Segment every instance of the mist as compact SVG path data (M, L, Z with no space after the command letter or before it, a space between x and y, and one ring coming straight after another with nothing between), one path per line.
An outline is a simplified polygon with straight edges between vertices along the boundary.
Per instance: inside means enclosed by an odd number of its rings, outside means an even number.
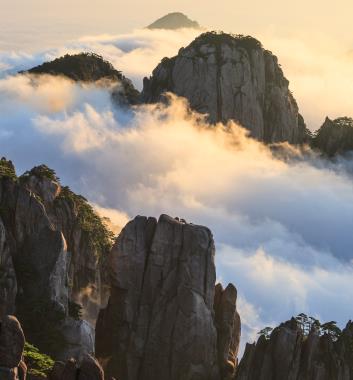
M315 131L321 126L326 116L333 118L344 116L350 116L353 112L350 100L353 96L353 70L352 45L344 39L337 39L333 34L312 33L310 39L306 38L302 31L288 36L271 29L256 30L252 34L262 42L265 48L271 50L278 58L285 75L290 80L290 87L299 105L299 109L305 120L309 129ZM149 76L163 57L170 57L176 55L181 47L186 46L203 31L192 29L184 29L176 31L136 29L129 33L111 34L105 33L94 35L78 36L60 45L39 49L29 52L25 49L5 50L0 51L0 78L10 74L14 74L21 70L26 70L45 61L51 60L67 53L94 52L101 55L111 63L126 76L132 80L136 88L141 90L144 76ZM225 31L237 33L247 33L247 31L236 27ZM325 40L325 44L320 44L321 40Z
M0 144L1 154L14 161L19 174L35 165L44 163L55 169L62 182L88 198L102 215L109 216L118 231L128 220L136 215L158 216L163 213L184 218L189 222L206 225L212 230L216 243L217 279L223 283L232 282L237 286L239 295L239 309L244 325L243 343L254 338L257 331L265 325L274 325L302 311L324 320L335 319L342 325L350 318L349 301L353 295L353 269L351 248L353 241L353 183L343 160L336 164L327 162L313 155L287 162L275 156L267 146L248 137L246 130L236 124L209 126L203 116L189 112L186 101L171 95L169 104L137 106L131 111L118 108L111 103L109 88L75 83L65 79L54 77L35 78L17 75L0 79Z

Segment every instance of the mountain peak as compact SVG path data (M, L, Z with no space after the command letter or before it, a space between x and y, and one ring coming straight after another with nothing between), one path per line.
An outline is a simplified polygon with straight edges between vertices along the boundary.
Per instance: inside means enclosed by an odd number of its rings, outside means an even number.
M19 72L23 74L44 75L62 76L77 82L81 82L92 83L107 80L111 82L118 82L122 85L115 91L113 91L113 97L118 103L123 105L128 104L135 104L139 102L139 93L135 88L132 82L121 73L121 71L115 69L113 65L98 54L83 52L76 54L66 54L63 56L37 66L25 71Z
M166 15L158 19L147 27L149 29L167 29L174 30L184 28L195 28L197 29L201 27L197 22L190 19L184 14L180 12L174 12Z
M269 51L264 49L261 43L256 39L250 36L228 34L221 32L207 32L200 35L186 47L180 49L178 55L171 58L164 58L154 70L150 78L145 78L142 95L145 102L152 103L159 102L166 92L170 92L187 99L192 109L207 116L208 121L212 124L219 122L226 123L231 120L237 122L250 131L251 136L267 143L271 143L287 141L296 144L302 143L306 138L306 129L304 121L299 113L298 106L289 88L289 82L285 77L276 57Z

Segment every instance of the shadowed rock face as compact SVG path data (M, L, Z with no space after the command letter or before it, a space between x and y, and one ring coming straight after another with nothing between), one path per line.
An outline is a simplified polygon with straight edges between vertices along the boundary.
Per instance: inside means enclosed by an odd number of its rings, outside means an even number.
M336 342L328 335L319 336L316 331L312 331L308 336L304 336L301 330L294 319L284 323L274 330L268 340L262 335L256 344L247 344L244 355L238 367L235 380L280 380L284 379L297 380L349 380L353 379L353 325L350 321Z
M0 380L25 380L27 368L22 360L22 356L25 342L25 338L20 324L16 318L12 316L7 315L0 318Z
M48 380L104 380L104 374L103 370L95 358L89 355L85 355L80 362L77 362L73 359L68 360L66 363L60 362L56 362L49 376Z
M318 131L314 135L311 146L315 149L317 149L327 156L332 157L338 154L342 154L353 151L353 119L348 117L343 117L332 120L327 117L325 121Z
M86 352L94 352L94 332L88 323L81 320L78 310L79 304L85 308L84 318L93 320L97 317L99 304L106 302L107 292L107 282L103 262L104 255L108 253L111 247L109 233L85 200L61 185L54 172L45 166L37 167L17 178L12 162L2 158L0 164L0 317L10 313L18 317L29 341L56 358L65 359L72 355L77 357ZM92 290L89 297L83 297L88 288Z
M186 98L193 109L201 113L208 114L209 121L213 123L232 120L237 121L249 130L252 136L267 143L287 141L291 143L302 143L306 138L306 130L304 121L298 111L297 103L288 88L289 82L284 76L276 58L271 52L264 50L259 42L255 38L209 32L203 34L197 38L187 47L180 50L178 55L172 58L164 58L154 71L150 78L145 78L142 96L145 102L157 102L165 92L169 91Z
M214 244L211 232L207 228L190 224L162 215L157 223L155 218L137 217L126 226L120 235L110 255L111 284L111 295L107 308L101 311L96 326L96 355L102 364L108 375L127 380L185 380L190 379L219 380L227 361L231 362L229 372L234 370L235 358L240 331L240 322L235 308L236 294L235 288L231 286L224 291L219 288L217 301L215 306L215 285Z
M217 284L215 290L214 308L215 312L215 322L217 330L217 339L218 359L221 376L224 379L228 379L234 372L237 362L237 358L240 341L241 324L239 315L236 309L237 289L230 283L224 291L221 284Z
M21 360L24 347L25 340L23 332L21 326L16 318L12 316L4 316L0 321L0 366L2 367L13 368L18 366Z

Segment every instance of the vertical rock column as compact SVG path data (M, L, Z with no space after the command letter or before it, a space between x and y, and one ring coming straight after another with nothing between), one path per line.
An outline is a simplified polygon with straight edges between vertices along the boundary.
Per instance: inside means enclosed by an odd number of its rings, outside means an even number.
M236 317L235 302L232 310L226 305L229 300L234 299L234 287L225 291L224 300L216 312L219 316L220 324L224 337L218 341L214 307L215 284L214 245L212 233L205 227L184 223L162 214L158 222L153 218L137 217L124 228L111 252L110 259L111 281L111 295L107 308L101 311L96 326L96 354L106 371L106 375L128 380L186 380L190 379L211 380L219 380L221 375L219 357L229 357L227 353L219 355L219 346L224 352L228 346L234 353L238 350L234 345L236 333L232 330Z

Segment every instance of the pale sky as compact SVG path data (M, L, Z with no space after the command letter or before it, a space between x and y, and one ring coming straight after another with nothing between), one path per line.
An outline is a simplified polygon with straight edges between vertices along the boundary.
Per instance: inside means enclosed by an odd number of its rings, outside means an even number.
M326 116L333 118L345 115L353 115L353 108L351 100L353 96L353 37L351 22L353 11L353 0L298 0L294 1L268 0L237 1L233 0L201 1L180 0L176 1L152 0L145 1L139 0L63 0L59 1L47 0L0 0L0 70L18 57L34 56L41 57L40 52L59 49L61 55L67 51L67 46L85 36L96 36L105 35L124 36L134 32L133 36L138 44L144 40L144 49L137 49L136 52L117 60L111 52L116 48L107 37L107 42L102 41L99 47L91 45L89 50L101 54L129 77L135 79L130 67L139 67L144 70L142 77L150 74L159 61L165 56L175 55L181 46L186 46L191 40L185 39L177 43L172 41L148 40L147 45L144 33L136 30L142 28L169 12L178 11L182 12L208 29L221 30L238 34L249 34L259 39L267 50L271 50L278 58L309 128L313 130L319 128ZM40 63L44 59L40 59L29 66Z
M353 45L353 36L351 32L351 19L353 12L353 2L349 0L338 0L334 1L322 0L300 0L292 1L270 0L234 1L236 0L200 1L180 0L176 1L152 0L147 1L135 0L124 1L118 0L63 0L59 1L47 0L0 0L0 48L19 46L25 46L29 49L37 47L41 39L49 39L54 43L59 43L70 38L75 38L81 34L114 33L120 33L149 24L157 18L171 11L182 11L205 26L232 32L245 34L262 35L269 32L279 34L284 37L295 35L310 39L312 34L317 35L328 35L348 45Z

